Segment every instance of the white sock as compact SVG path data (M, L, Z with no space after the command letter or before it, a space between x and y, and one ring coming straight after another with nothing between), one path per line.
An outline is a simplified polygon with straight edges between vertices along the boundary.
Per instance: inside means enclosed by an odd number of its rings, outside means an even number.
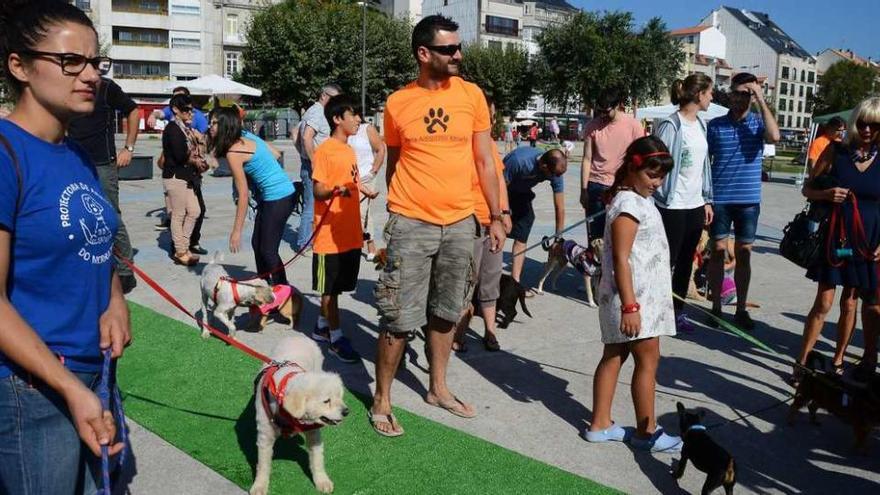
M318 328L322 328L321 329L329 327L329 323L325 317L319 315L317 323Z
M331 342L335 342L341 338L343 337L343 332L339 329L332 329L331 328L330 333Z

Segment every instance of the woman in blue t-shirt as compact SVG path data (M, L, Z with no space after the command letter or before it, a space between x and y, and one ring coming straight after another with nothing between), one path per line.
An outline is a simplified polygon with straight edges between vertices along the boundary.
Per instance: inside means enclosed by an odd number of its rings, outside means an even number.
M97 459L83 452L100 453L100 446L114 441L115 423L94 392L102 361L101 348L112 348L112 356L119 357L130 338L128 313L118 277L113 271L113 241L118 223L116 212L103 194L95 168L84 151L64 136L71 118L92 112L101 75L108 73L112 60L98 55L97 33L88 17L71 4L54 0L6 0L0 4L0 54L8 87L17 105L0 125L0 231L0 413L0 490L4 493L96 493L96 482L87 466ZM122 443L110 446L111 455L120 452Z
M227 158L233 177L234 185L239 197L233 228L229 240L230 252L239 251L241 235L246 215L249 193L249 183L253 185L258 203L251 242L255 257L257 273L264 274L273 271L266 279L273 284L287 284L286 274L278 251L286 222L293 210L293 184L277 161L281 153L252 133L242 130L240 113L234 108L221 107L211 113L209 130L214 156Z

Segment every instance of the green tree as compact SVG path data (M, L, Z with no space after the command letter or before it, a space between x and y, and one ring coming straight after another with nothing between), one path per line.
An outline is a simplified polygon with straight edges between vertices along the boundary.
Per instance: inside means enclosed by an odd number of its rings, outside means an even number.
M243 52L242 81L262 89L267 98L277 104L289 104L297 108L304 108L316 97L321 86L328 82L336 82L351 96L359 96L361 85L361 54L362 12L360 7L350 2L338 0L288 0L256 13L247 30L247 44ZM390 18L373 9L368 9L367 22L367 71L366 80L368 110L376 108L384 102L388 95L415 77L415 63L410 50L410 25L404 20Z
M880 88L877 83L878 75L873 69L848 61L841 61L832 65L822 77L818 92L813 97L811 102L814 106L813 115L819 115L838 112L854 108L859 102Z
M540 51L534 66L538 91L551 103L564 106L571 102L590 105L603 90L616 87L627 90L635 102L657 99L669 86L680 69L684 56L678 43L667 34L665 24L657 18L651 19L640 32L635 32L632 12L608 12L579 12L564 24L546 28L537 38Z
M506 48L488 47L478 44L473 44L466 47L463 54L462 74L464 78L478 85L485 91L493 96L496 104L496 111L505 116L518 109L525 107L533 95L534 81L527 53L523 49L510 45Z

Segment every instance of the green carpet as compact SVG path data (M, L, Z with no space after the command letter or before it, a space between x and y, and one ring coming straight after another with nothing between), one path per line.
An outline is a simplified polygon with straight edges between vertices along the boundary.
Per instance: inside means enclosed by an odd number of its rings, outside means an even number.
M252 382L262 363L214 339L202 341L196 329L136 304L131 304L133 343L120 363L119 378L127 413L135 421L245 489L252 483L256 456ZM345 399L352 412L340 426L324 428L326 447L325 462L338 494L377 494L381 493L544 494L619 493L614 490L400 409L394 411L407 431L403 437L392 439L379 437L369 427L363 402L348 392ZM272 493L316 493L308 474L307 454L299 438L277 442L270 487Z

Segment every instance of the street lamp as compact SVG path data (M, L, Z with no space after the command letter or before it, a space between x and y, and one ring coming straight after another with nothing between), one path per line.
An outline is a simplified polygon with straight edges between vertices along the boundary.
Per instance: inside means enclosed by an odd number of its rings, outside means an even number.
M362 62L361 85L361 111L364 115L366 111L366 68L367 64L366 59L366 45L367 23L367 6L380 3L380 0L362 0L362 1L355 2L362 7ZM367 118L365 114L363 118Z

